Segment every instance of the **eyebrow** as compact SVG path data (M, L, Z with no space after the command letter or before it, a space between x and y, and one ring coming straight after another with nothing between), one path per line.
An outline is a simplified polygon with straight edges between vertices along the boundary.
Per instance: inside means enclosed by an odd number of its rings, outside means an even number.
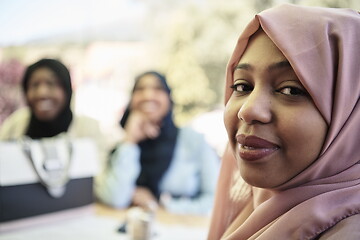
M290 61L284 60L286 61L281 61L270 65L267 69L268 72L275 70L283 68L292 68L290 63L288 62ZM248 70L253 70L253 66L247 63L240 63L242 64L238 64L235 68L234 71L238 69Z
M252 70L253 68L250 64L246 63L240 63L242 64L238 64L235 68L234 71L238 69L248 70Z
M289 62L287 60L285 61L278 62L273 64L268 67L268 71L279 69L284 68L292 68Z

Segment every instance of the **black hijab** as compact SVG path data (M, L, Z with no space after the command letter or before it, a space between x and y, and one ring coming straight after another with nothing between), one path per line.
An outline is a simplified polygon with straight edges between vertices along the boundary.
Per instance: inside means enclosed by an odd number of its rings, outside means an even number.
M170 95L171 91L166 81L166 77L157 72L149 71L138 76L135 80L135 84L133 89L133 93L140 79L146 75L153 75L157 77L161 83L164 89L164 91L168 93L171 104L169 111L163 119L160 129L160 133L158 137L154 139L147 139L140 142L138 144L141 150L140 158L141 170L140 174L136 182L137 186L142 186L148 188L158 200L160 196L159 184L164 174L168 168L173 157L176 141L178 130L173 121L172 114L173 103ZM129 104L120 122L123 129L131 112L130 105Z
M29 66L26 70L23 78L22 85L24 93L26 94L28 90L29 81L33 73L40 68L47 68L54 72L58 78L60 84L63 88L65 92L66 96L66 103L64 108L58 115L55 119L48 121L43 121L38 119L31 108L31 112L30 121L25 134L26 135L33 139L37 139L45 137L52 137L62 132L66 132L72 120L73 116L70 106L72 91L71 81L70 74L67 68L60 61L52 59L42 59L37 62Z

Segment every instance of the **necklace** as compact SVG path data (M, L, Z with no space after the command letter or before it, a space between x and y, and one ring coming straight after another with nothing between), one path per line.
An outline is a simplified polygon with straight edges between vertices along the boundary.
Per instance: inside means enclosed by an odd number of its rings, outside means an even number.
M69 170L71 162L72 150L72 145L69 139L63 136L64 137L49 138L45 138L37 140L30 139L29 137L24 137L21 141L24 153L30 161L41 183L47 190L50 195L54 198L59 198L64 195L69 178Z

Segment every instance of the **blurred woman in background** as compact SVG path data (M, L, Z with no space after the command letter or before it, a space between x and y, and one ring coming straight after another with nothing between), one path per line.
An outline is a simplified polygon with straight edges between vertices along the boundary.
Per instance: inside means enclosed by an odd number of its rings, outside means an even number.
M1 198L6 210L2 216L6 220L13 220L26 217L35 216L67 209L74 209L82 206L91 205L94 201L93 180L98 171L105 152L103 148L102 136L97 122L89 117L75 115L71 109L72 86L69 71L60 61L52 59L42 59L27 68L23 78L22 85L26 99L27 107L18 110L7 118L0 129L0 140L12 146L7 153L3 153L1 167L13 170L11 166L16 161L18 170L28 176L34 177L25 180L8 177L14 183L8 187L4 187L3 191L8 193ZM18 176L17 172L13 172L9 175ZM33 201L28 201L29 197Z
M140 206L144 208L156 208L159 202L169 211L179 213L185 213L208 214L212 207L214 192L219 166L219 159L215 151L208 145L203 136L188 127L180 128L176 127L173 121L173 104L170 94L170 89L164 76L157 72L150 71L142 74L136 78L130 102L120 122L125 131L125 136L122 142L118 144L96 189L98 197L101 201L116 207L123 208L133 205Z
M7 118L0 128L0 140L9 140L18 139L23 136L27 136L33 139L47 138L56 136L62 133L66 133L70 136L75 137L90 137L97 140L101 140L101 133L97 122L90 118L83 116L76 116L71 109L72 88L70 74L66 66L58 60L52 59L42 59L31 65L26 70L22 82L22 86L27 104L26 108L19 109Z

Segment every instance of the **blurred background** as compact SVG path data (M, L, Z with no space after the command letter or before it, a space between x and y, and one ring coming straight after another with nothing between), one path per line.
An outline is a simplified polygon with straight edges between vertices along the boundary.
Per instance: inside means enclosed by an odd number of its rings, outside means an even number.
M26 66L44 57L60 59L70 69L74 88L73 108L76 113L87 115L96 119L100 122L103 131L111 138L120 135L118 122L129 99L129 95L135 76L145 70L158 70L165 73L173 90L173 98L175 102L175 121L180 125L190 124L205 134L211 144L221 153L226 137L222 121L224 76L226 64L242 29L255 13L275 5L287 2L303 5L352 8L360 10L360 1L356 0L214 0L57 0L0 0L0 125L7 116L24 105L20 84L23 72Z

